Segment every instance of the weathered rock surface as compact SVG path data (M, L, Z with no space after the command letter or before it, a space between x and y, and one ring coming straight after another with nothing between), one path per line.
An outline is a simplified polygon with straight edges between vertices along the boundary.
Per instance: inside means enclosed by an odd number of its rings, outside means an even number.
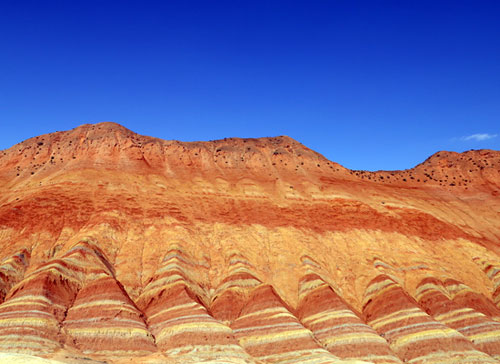
M458 331L469 339L477 349L482 351L490 355L495 358L500 359L500 322L496 322L491 318L482 313L477 311L468 305L464 305L451 300L451 296L441 281L435 278L426 278L420 284L417 290L417 296L420 306L424 308L426 312L445 325Z
M58 361L45 359L33 356L20 354L10 353L0 353L0 359L3 363L18 364L60 364L63 362Z
M491 363L495 362L492 358L474 349L472 343L457 331L439 322L422 310L414 300L391 278L382 274L375 278L367 287L363 309L367 322L387 340L392 350L405 361L415 363L439 362L444 363ZM435 316L447 323L444 317L439 314Z
M141 136L114 123L101 123L32 138L0 153L0 352L13 360L28 360L33 355L68 363L289 363L500 363L500 151L438 152L413 169L402 171L354 172L324 158L291 138L232 139L186 143Z
M299 319L312 331L314 335L325 348L339 357L347 359L358 359L376 363L401 363L397 356L393 353L385 339L378 335L376 331L366 324L323 279L314 273L309 273L301 279L299 288L300 302L297 311Z

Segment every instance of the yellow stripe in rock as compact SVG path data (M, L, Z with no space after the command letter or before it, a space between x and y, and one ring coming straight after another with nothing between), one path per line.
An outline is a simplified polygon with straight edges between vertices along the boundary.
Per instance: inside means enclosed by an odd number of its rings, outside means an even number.
M485 315L478 312L473 312L469 314L464 314L457 317L446 319L445 320L441 319L440 321L446 324L449 324L455 322L460 321L471 318L485 317Z
M26 317L28 315L37 315L48 316L53 319L53 314L45 311L35 310L17 310L15 311L9 311L0 313L0 317L22 315L22 317Z
M381 337L373 333L350 333L342 335L336 335L320 341L328 346L344 345L359 342L374 343L378 343L387 344L387 342Z
M232 334L232 330L228 327L220 323L216 322L193 322L191 323L186 323L175 325L170 326L161 330L161 331L156 337L157 340L161 340L167 337L179 334L186 332L199 333L212 333L221 332L229 334Z
M117 307L119 307L121 311L122 310L128 311L134 313L138 311L132 306L123 301L119 300L113 300L105 299L103 300L98 300L77 304L79 305L74 305L71 309L71 310L75 310L88 308L98 306L104 306L100 308L102 309L106 309L106 306Z
M222 356L227 357L238 358L242 358L249 359L249 355L245 352L241 346L232 344L198 345L190 345L186 344L188 345L184 345L164 351L164 353L167 357L182 354L196 353L197 357L202 356L207 356L211 357L215 356L219 361Z
M85 354L97 355L106 356L111 356L130 357L134 357L151 355L152 353L151 351L145 350L83 350L81 351Z
M112 321L104 319L103 321L101 317L87 317L87 318L71 320L65 320L64 323L66 325L73 325L86 323L90 324L94 326L105 327L111 327L116 326L120 324L127 323L142 327L144 326L144 322L139 319L129 319L123 318L113 317Z
M318 313L307 317L302 320L309 326L332 319L343 318L347 317L358 318L352 311L346 309L342 310L329 310Z
M394 314L388 315L376 320L370 322L370 326L376 329L398 321L405 320L410 318L421 317L430 317L426 313L417 308L416 309L402 310Z
M289 351L284 353L274 354L263 356L259 356L259 359L271 363L281 363L279 364L295 362L300 363L308 363L312 360L316 360L317 364L328 363L339 363L338 359L330 353L323 349L306 349L302 350Z
M244 347L260 345L269 343L274 342L307 337L311 337L311 332L303 327L302 329L286 331L277 333L259 335L255 335L238 338L240 342Z
M290 314L288 310L283 307L272 307L274 308L261 309L263 310L256 311L240 316L239 320L243 318L247 318L255 316L270 314L277 313L286 313L291 315L289 316L294 316Z
M202 306L195 302L191 302L189 303L183 304L167 308L149 316L150 320L160 315L162 315L168 312L185 309L188 308L193 308L197 306L199 307L196 307L204 310L202 311L206 311L202 308Z
M343 358L346 359L354 359L372 362L376 361L377 363L378 364L388 364L401 363L400 359L392 355L366 355L368 356L355 357Z
M391 342L391 347L398 348L406 345L411 344L417 341L430 340L430 339L447 337L451 338L452 337L461 337L456 331L450 328L444 327L440 329L432 329L406 335L400 337L396 339Z
M281 312L283 313L279 313L268 316L267 319L273 319L285 317L286 318L292 318L295 322L296 318L291 313L287 312Z
M114 339L118 337L122 338L127 339L135 337L140 337L149 336L150 334L146 329L134 328L123 328L115 327L97 328L93 327L91 328L83 328L67 329L70 335L75 336L87 336Z
M228 289L232 287L242 287L240 288L254 287L260 284L260 283L257 279L251 278L247 278L249 279L241 279L231 280L226 282L218 288L217 292L221 292Z
M452 285L447 285L446 287L449 292L453 295L453 297L457 296L458 294L462 294L468 292L474 292L471 288L463 284L454 284Z
M435 315L434 318L436 318L438 320L445 320L451 317L456 316L460 314L467 313L475 311L474 310L470 308L462 308L438 315Z
M300 287L299 291L301 295L303 295L312 290L318 287L323 286L327 286L327 285L323 280L319 279L314 279L316 280L308 281L306 282L301 284Z
M268 325L262 325L246 327L238 329L233 329L234 334L235 333L239 333L251 331L257 331L266 330L267 333L271 330L280 328L282 332L283 331L287 330L292 327L299 328L303 328L301 324L297 322L287 322L285 323L276 324Z
M363 304L366 304L367 302L375 297L378 297L395 288L396 287L398 286L391 281L389 282L393 283L388 285L384 288L380 290L369 295L365 295L365 297L363 301Z
M8 350L9 351L15 349L16 352L21 352L27 349L36 349L42 351L42 352L59 346L57 342L51 343L52 347L48 346L47 343L43 343L43 344L35 342L15 341L6 340L6 341L2 340L0 343L0 347Z
M33 335L23 335L13 334L9 334L7 335L0 335L0 343L3 343L8 341L13 342L32 342L41 343L46 345L52 343L57 344L57 342L56 341L51 339Z
M58 262L53 262L40 268L34 271L30 274L29 278L33 278L34 277L41 273L44 273L50 271L59 273L66 277L66 276L71 277L73 276L73 271L70 269L64 266Z
M2 304L0 306L0 310L3 310L3 308L19 305L38 305L49 306L52 308L56 308L65 309L64 305L59 305L52 302L51 300L44 296L38 295L25 295L10 299Z
M465 351L440 351L414 358L407 362L412 364L420 362L427 364L447 364L445 363L455 364L459 363L468 364L473 360L473 363L495 363L495 361L487 355L481 352L473 350L474 351L469 350Z
M173 283L180 281L185 281L184 277L178 274L175 274L160 278L151 282L151 283L146 286L145 291L146 292L159 289L172 284Z
M467 337L471 340L476 343L478 342L499 341L500 339L500 330L493 330L495 331L490 331L476 334L472 335L467 335Z
M213 322L214 320L212 317L205 313L201 313L203 314L193 314L181 316L162 321L159 322L154 324L150 325L150 328L155 328L159 326L168 326L173 322L185 320L188 320L192 322L194 321L198 323L201 322L206 322L208 319L208 322Z
M438 291L438 292L443 294L444 295L448 298L450 298L448 293L444 288L442 285L440 285L432 283L427 283L423 285L422 285L417 288L416 293L417 299L421 299L421 298L424 294L431 293L426 291Z
M380 282L374 283L369 286L366 290L365 292L365 296L370 296L375 293L377 293L383 288L394 285L395 283L394 281L390 279L387 279Z
M21 318L12 318L0 319L0 326L9 327L21 325L23 326L27 325L37 327L42 327L46 328L49 327L53 328L59 326L58 321L52 318L49 319L43 318L19 317Z

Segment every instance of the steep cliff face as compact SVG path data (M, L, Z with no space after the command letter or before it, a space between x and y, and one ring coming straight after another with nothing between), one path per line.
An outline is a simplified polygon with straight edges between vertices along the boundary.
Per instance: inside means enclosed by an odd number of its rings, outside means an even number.
M330 363L354 360L377 363L423 362L487 363L500 361L500 152L487 149L462 153L439 152L409 171L350 171L288 137L252 139L231 138L217 141L185 143L141 136L115 123L101 123L32 138L0 153L0 301L0 351L49 357L76 362L83 358L113 362L164 362L287 363L291 362Z

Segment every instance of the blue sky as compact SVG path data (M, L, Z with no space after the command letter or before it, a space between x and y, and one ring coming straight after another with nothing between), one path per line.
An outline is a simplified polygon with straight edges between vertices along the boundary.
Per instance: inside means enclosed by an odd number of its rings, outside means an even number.
M0 150L35 135L73 128L84 123L115 121L141 134L184 141L217 139L227 137L254 137L288 135L348 168L373 170L410 168L438 150L499 149L500 133L500 2L494 1L128 1L6 1L0 1Z

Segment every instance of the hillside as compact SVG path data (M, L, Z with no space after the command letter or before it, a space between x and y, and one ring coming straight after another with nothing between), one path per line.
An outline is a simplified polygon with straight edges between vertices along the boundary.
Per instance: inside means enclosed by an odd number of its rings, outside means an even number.
M500 151L480 150L459 153L440 151L412 169L401 171L353 171L331 161L287 136L253 139L231 138L206 142L170 141L139 135L115 123L100 123L31 138L0 153L0 352L29 354L69 363L91 362L128 363L342 363L348 360L378 363L500 363Z

